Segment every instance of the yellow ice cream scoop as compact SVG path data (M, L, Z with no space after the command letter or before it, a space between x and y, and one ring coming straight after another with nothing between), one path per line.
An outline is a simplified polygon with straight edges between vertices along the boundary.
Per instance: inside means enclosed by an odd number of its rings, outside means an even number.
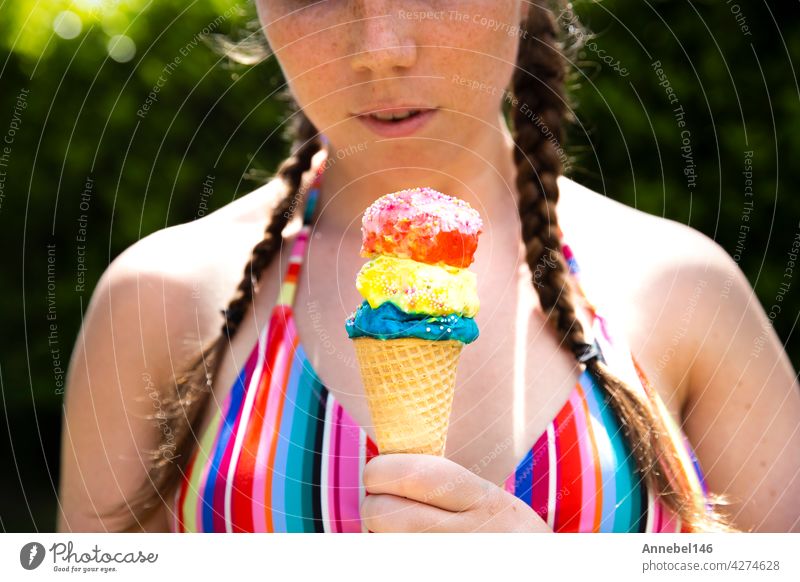
M474 317L479 307L476 277L474 273L466 269L444 265L440 266L423 263L414 260L380 255L364 265L357 276L356 285L359 292L369 303L371 308L375 309L385 302L390 301L405 313L424 313L432 315L440 315L457 314L468 317Z

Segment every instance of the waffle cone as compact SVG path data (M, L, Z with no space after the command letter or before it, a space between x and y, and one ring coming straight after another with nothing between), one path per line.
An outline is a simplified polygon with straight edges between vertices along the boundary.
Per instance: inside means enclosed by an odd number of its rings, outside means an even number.
M437 341L414 338L402 338L387 340L360 337L353 340L377 437L377 445L381 453L419 453L443 456L454 391L457 363L464 344L456 340Z

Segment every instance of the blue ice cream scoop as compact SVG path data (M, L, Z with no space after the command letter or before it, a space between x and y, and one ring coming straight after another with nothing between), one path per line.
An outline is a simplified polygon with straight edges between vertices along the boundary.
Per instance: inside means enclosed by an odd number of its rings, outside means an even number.
M373 310L365 299L346 321L345 325L349 338L367 337L384 340L411 337L430 340L457 340L467 344L477 339L479 334L478 327L473 318L454 314L435 316L423 313L406 313L389 300Z

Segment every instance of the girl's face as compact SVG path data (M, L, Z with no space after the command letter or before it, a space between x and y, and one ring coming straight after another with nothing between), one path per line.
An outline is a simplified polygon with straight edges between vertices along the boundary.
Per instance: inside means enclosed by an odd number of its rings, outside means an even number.
M331 151L360 151L359 164L390 160L393 165L412 164L443 168L455 158L464 157L463 150L481 150L481 144L502 142L497 134L500 109L513 73L522 32L519 27L528 3L510 0L256 0L259 16L269 43L297 102L311 121L331 141ZM392 108L424 110L409 120L399 123L369 119L369 111Z

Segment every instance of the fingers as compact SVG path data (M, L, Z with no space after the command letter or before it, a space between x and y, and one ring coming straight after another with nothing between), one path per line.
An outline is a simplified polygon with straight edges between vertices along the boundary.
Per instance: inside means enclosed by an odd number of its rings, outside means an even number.
M361 521L370 531L378 533L388 532L403 533L430 532L445 532L464 531L460 514L451 512L413 500L388 494L372 494L365 497L360 508Z
M375 495L386 494L402 497L452 512L466 511L481 504L489 503L498 488L493 484L479 477L467 469L445 458L418 454L388 454L375 457L365 467L363 478L367 492Z

